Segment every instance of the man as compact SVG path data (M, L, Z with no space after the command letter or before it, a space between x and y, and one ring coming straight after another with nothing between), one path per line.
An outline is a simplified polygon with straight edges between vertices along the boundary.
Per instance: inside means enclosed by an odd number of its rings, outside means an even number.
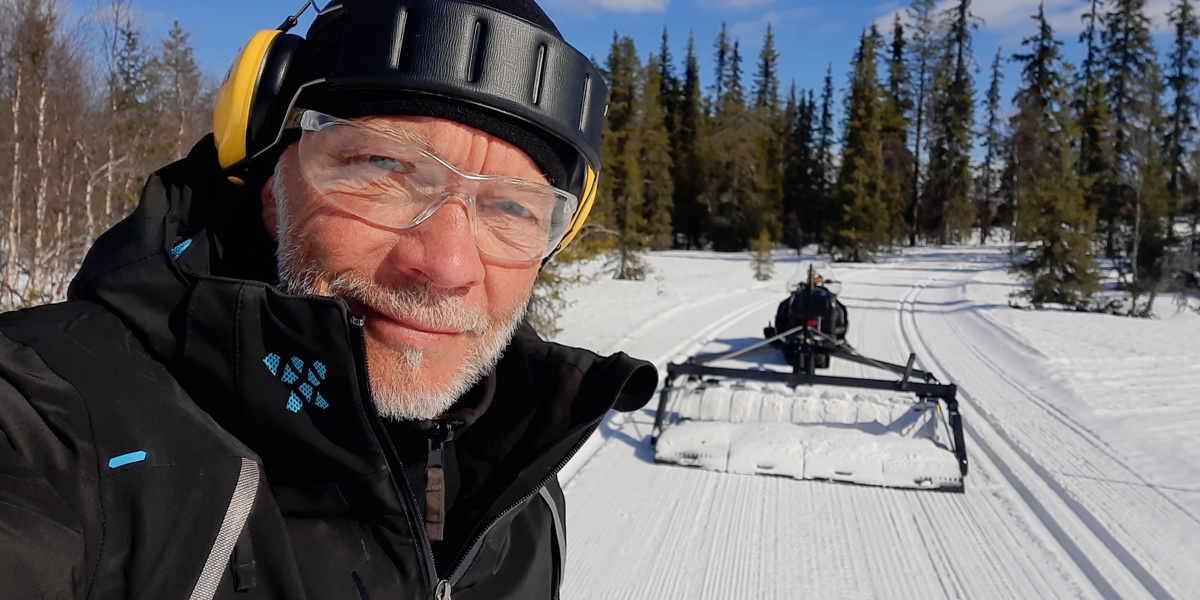
M245 49L220 92L212 136L149 179L136 212L96 241L72 285L70 302L0 316L0 598L520 598L558 598L565 553L563 496L555 475L588 438L609 409L633 410L645 404L657 383L654 367L621 354L607 357L542 341L522 321L537 270L579 230L595 191L599 133L607 92L591 62L569 47L533 0L345 0L321 10L304 40L281 31L261 32Z

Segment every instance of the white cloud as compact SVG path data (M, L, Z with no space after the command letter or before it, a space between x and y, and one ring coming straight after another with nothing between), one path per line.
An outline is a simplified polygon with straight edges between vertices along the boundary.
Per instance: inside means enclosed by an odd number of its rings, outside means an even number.
M990 30L1033 29L1033 24L1030 18L1038 12L1039 0L995 0L971 5L974 13L983 20L983 27ZM1048 20L1058 33L1073 32L1083 28L1079 17L1087 8L1087 3L1080 0L1050 0L1045 3L1045 11Z
M593 16L597 10L616 12L643 13L664 13L670 0L545 0L541 3L547 7L552 7L578 14Z
M731 9L737 10L763 7L772 4L775 0L698 0L697 4L702 7L708 9L720 10Z
M813 9L805 7L776 11L769 11L755 20L736 22L730 27L730 32L734 38L753 42L754 47L758 47L760 41L765 34L765 30L768 23L772 25L777 39L780 34L780 24L805 18L813 14Z
M596 5L607 10L625 12L656 12L661 13L666 11L669 0L590 0Z
M988 0L972 3L972 12L983 21L982 29L991 31L1009 33L1026 31L1033 33L1032 17L1036 14L1041 0ZM1081 17L1089 8L1089 4L1080 0L1044 0L1047 20L1060 38L1080 33L1083 28ZM1148 0L1146 11L1151 17L1155 32L1166 31L1168 27L1166 16L1172 0ZM907 6L897 6L893 1L879 6L878 10L881 15L875 22L882 29L890 29L897 12L905 19L907 15ZM942 0L937 6L938 12L956 5L955 0Z

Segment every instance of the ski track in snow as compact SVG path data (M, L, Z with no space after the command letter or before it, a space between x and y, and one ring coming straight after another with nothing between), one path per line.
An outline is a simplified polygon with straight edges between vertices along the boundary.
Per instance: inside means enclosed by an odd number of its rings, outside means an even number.
M575 599L1024 598L1184 598L1199 591L1200 521L1172 496L1150 484L1122 460L1121 455L1062 407L1076 392L1049 367L1039 368L1030 346L979 311L967 298L966 287L1003 267L989 250L919 257L876 265L837 265L850 315L850 341L867 356L900 363L913 350L925 369L959 385L971 469L964 494L886 489L772 477L731 475L654 463L648 439L657 398L643 411L609 417L597 435L562 475L567 496L569 541L563 597ZM715 352L760 335L785 292L779 281L686 296L690 300L651 299L628 331L605 331L600 346L653 358L658 365L702 349ZM866 375L872 370L859 365L837 363L831 374Z
M930 289L953 304L964 301L968 276L949 286L915 286L916 295L902 307L904 335L941 370L960 373L960 385L969 380L971 389L986 390L977 397L964 390L962 402L974 409L963 413L968 435L996 460L1001 444L1015 456L1005 462L1022 462L1035 477L1016 477L1014 468L1004 470L1011 480L1104 597L1181 597L1200 586L1200 573L1179 562L1178 544L1161 544L1163 539L1174 538L1186 545L1189 539L1200 557L1200 523L1181 505L1140 477L1105 444L1054 404L1072 401L1073 389L1054 385L1053 373L1031 371L1027 358L1034 350L973 311L934 312L918 326L914 300ZM989 345L986 353L967 341L990 338L1006 343ZM1035 382L1052 382L1035 390L1021 382L1027 378ZM939 353L929 352L927 340L938 340ZM1003 395L1006 402L991 402L990 394ZM1166 575L1173 580L1169 590L1160 578ZM949 330L941 331L933 325L940 320ZM940 368L951 361L958 363L948 370ZM1013 353L996 355L998 347ZM1018 358L1006 369L1003 361Z

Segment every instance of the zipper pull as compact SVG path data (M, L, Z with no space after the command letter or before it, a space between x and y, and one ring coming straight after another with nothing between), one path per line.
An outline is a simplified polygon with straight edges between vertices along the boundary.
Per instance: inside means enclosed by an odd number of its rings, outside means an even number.
M451 583L447 580L440 580L437 585L435 596L436 600L452 600L451 595Z
M432 542L444 539L445 505L445 482L443 458L443 444L453 440L455 423L439 419L434 421L433 426L428 435L428 447L426 471L425 500L426 500L425 523L426 537Z

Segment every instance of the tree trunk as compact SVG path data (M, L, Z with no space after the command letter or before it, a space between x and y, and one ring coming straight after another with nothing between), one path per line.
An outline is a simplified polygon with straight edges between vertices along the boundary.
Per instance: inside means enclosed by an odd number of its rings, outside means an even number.
M13 151L8 228L6 233L7 259L4 268L3 278L4 306L11 307L19 305L21 301L17 291L17 279L19 275L20 244L20 205L21 171L20 164L21 154L20 131L20 111L23 69L19 60L16 66L13 99L11 103Z
M1194 257L1200 249L1200 230L1200 215L1194 214L1191 221L1191 252Z
M106 223L111 222L113 194L114 190L114 175L112 167L115 161L115 144L114 133L110 131L108 135L106 188L105 191L105 211ZM115 118L115 106L112 112Z
M1013 211L1011 224L1010 243L1010 258L1016 258L1016 244L1018 236L1019 216L1020 212L1019 193L1014 190L1013 195Z
M1139 198L1136 199L1135 204L1134 235L1133 240L1131 268L1132 273L1131 282L1137 284L1139 277L1138 263L1139 257L1139 250L1141 233L1140 229L1142 210L1139 191Z
M83 174L85 178L84 208L85 212L85 245L89 247L95 238L95 232L96 226L92 198L94 186L94 175L90 167L90 160L87 151L81 142L76 139L76 147L79 152L83 166Z
M917 98L914 147L914 164L912 182L912 192L910 202L910 215L912 220L909 243L910 247L916 247L917 234L919 227L919 206L921 159L921 149L923 138L923 132L924 106L926 94L926 72L928 67L925 58L922 57L918 74L920 81Z
M69 228L69 221L65 222L64 211L56 211L56 234L53 254L49 257L51 268L49 287L46 300L50 302L56 302L65 299L59 294L64 287L63 282L67 279L66 275L65 262L62 258L64 251L63 239L66 235L65 228Z
M26 297L35 302L40 302L46 291L42 276L42 266L45 259L43 255L45 221L49 176L44 148L45 144L45 107L47 96L45 81L41 85L37 108L37 131L34 142L39 180L35 196L34 237L34 247L30 262Z
M71 278L70 273L74 265L72 259L74 244L70 243L77 238L72 234L74 225L73 218L72 201L76 174L70 167L74 161L64 160L63 177L66 182L63 207L58 213L58 233L56 241L54 268L54 287L51 294L53 301L61 301L66 299L66 288Z
M185 124L186 120L185 103L180 74L176 71L174 79L174 85L176 97L178 101L178 137L175 146L174 156L176 160L183 159L186 140L185 135Z

